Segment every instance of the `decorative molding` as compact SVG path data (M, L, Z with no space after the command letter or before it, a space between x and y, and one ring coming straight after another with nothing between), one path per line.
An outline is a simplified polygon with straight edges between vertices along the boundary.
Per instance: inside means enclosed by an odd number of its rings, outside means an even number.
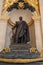
M29 2L27 3L34 7L38 15L39 13L39 0L26 0L24 1Z
M10 48L5 48L3 51L3 53L7 53L10 52Z
M23 8L24 7L24 3L20 2L19 1L19 6L18 4L19 8Z
M37 49L33 47L31 49L30 47L30 52L33 53L37 53Z
M39 58L31 59L10 59L0 58L0 62L11 63L25 63L23 64L27 63L38 62L43 61L43 58Z
M2 13L5 13L8 7L10 7L12 4L17 2L19 0L4 0L3 5Z
M33 7L34 7L38 15L39 13L39 0L24 0L25 3L27 3ZM3 8L2 13L5 13L8 7L9 7L15 3L19 1L17 0L4 0L3 4ZM20 6L21 6L21 5L20 4Z

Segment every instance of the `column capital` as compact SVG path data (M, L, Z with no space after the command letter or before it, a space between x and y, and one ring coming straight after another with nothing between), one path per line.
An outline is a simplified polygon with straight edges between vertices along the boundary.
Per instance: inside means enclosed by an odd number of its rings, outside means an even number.
M4 15L0 15L0 21L7 21L9 18L9 16Z
M10 17L9 18L9 14L6 10L6 12L1 14L0 16L0 20L5 21L7 21Z

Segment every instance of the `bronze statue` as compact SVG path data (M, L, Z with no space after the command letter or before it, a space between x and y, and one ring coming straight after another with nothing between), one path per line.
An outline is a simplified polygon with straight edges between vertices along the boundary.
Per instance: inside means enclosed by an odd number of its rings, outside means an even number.
M17 23L13 25L12 30L12 34L13 32L12 38L11 45L13 45L17 43L18 44L24 43L25 44L30 41L29 33L29 29L28 25L24 20L23 22L22 17L19 17L19 21L15 22Z

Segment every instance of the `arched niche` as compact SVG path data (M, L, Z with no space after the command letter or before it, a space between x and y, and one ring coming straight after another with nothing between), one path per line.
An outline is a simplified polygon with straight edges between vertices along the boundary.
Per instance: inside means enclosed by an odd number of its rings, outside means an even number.
M14 22L19 21L19 17L22 16L23 18L23 20L25 20L29 27L29 32L30 40L30 44L32 47L36 47L35 34L34 21L32 19L32 12L30 10L26 9L27 10L20 9L16 10L18 9L16 9L12 10L9 14L9 20L10 18L9 22L13 21L11 22L16 23ZM7 24L6 37L5 47L9 47L10 43L10 41L11 35L9 35L11 32L11 28L10 24Z

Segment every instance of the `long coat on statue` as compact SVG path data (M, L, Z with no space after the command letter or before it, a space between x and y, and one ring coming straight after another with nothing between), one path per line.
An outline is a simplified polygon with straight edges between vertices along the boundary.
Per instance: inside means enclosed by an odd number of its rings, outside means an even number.
M16 23L12 29L15 29L16 28L15 34L13 34L12 39L12 44L19 43L26 43L30 41L29 32L29 28L26 22L24 21L18 21L20 22L16 22Z

